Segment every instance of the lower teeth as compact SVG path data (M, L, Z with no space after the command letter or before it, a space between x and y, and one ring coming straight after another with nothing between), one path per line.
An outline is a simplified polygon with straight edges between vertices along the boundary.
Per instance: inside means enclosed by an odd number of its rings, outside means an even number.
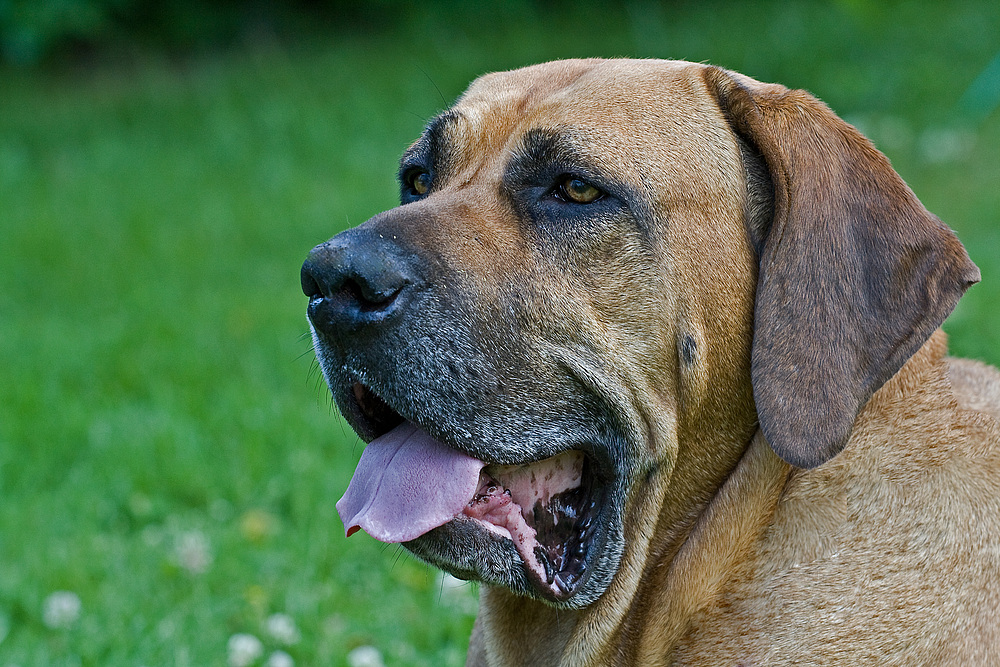
M552 585L555 576L553 567L544 548L540 546L536 546L534 551L536 559L541 563L544 569L546 577L546 583Z

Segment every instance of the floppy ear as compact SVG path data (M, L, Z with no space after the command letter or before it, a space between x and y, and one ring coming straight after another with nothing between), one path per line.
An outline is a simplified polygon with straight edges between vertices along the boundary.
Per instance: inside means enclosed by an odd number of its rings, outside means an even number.
M845 446L861 407L919 348L950 313L966 288L980 279L979 271L951 230L926 210L874 145L807 92L759 82L726 70L708 67L702 76L736 134L756 148L766 163L774 188L773 221L754 242L760 250L751 373L760 428L778 456L798 467L814 467L837 455Z

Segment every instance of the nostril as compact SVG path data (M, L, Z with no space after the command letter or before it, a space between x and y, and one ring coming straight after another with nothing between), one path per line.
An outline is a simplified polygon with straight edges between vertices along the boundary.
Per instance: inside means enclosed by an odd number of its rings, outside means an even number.
M396 266L388 263L362 262L356 253L337 262L327 261L306 261L301 272L301 285L303 293L309 298L308 315L316 329L329 333L340 330L349 330L353 327L380 322L391 315L404 300L400 298L411 284L411 279Z
M301 288L304 294L311 299L320 298L323 294L319 283L314 276L310 265L307 261L303 266L300 274Z
M357 302L363 310L375 310L389 306L403 290L408 282L404 279L376 285L366 280L359 280L350 278L345 281L341 291L350 294Z

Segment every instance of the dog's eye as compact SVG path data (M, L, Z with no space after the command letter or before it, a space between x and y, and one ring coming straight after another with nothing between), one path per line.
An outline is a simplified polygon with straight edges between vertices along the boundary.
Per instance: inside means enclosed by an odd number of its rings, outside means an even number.
M429 172L420 170L414 170L406 175L405 182L407 186L415 196L422 196L428 193L431 187L432 178Z
M556 193L557 196L565 201L583 204L587 204L592 203L602 198L604 194L601 190L579 178L570 176L561 181L558 186Z

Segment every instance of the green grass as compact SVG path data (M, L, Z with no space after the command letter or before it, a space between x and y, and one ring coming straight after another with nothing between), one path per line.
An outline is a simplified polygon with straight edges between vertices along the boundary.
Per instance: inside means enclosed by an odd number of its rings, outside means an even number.
M984 273L947 325L955 353L1000 364L1000 187L1000 113L973 83L1000 51L1000 5L986 1L954 3L777 3L695 3L600 11L589 5L504 5L493 14L456 3L422 6L363 37L343 26L293 46L264 44L183 59L149 56L134 62L40 72L0 71L0 665L224 665L229 636L246 631L289 653L299 665L343 665L351 648L374 644L390 665L461 665L473 615L474 589L443 587L436 572L362 534L347 540L334 508L363 447L331 409L310 353L297 270L309 247L395 203L394 162L426 121L482 72L564 56L627 55L711 61L765 79L810 89L871 134L929 208L956 229ZM81 615L67 628L48 628L42 601L57 590L73 591L82 601ZM302 639L290 647L266 636L265 620L279 611L294 617Z

